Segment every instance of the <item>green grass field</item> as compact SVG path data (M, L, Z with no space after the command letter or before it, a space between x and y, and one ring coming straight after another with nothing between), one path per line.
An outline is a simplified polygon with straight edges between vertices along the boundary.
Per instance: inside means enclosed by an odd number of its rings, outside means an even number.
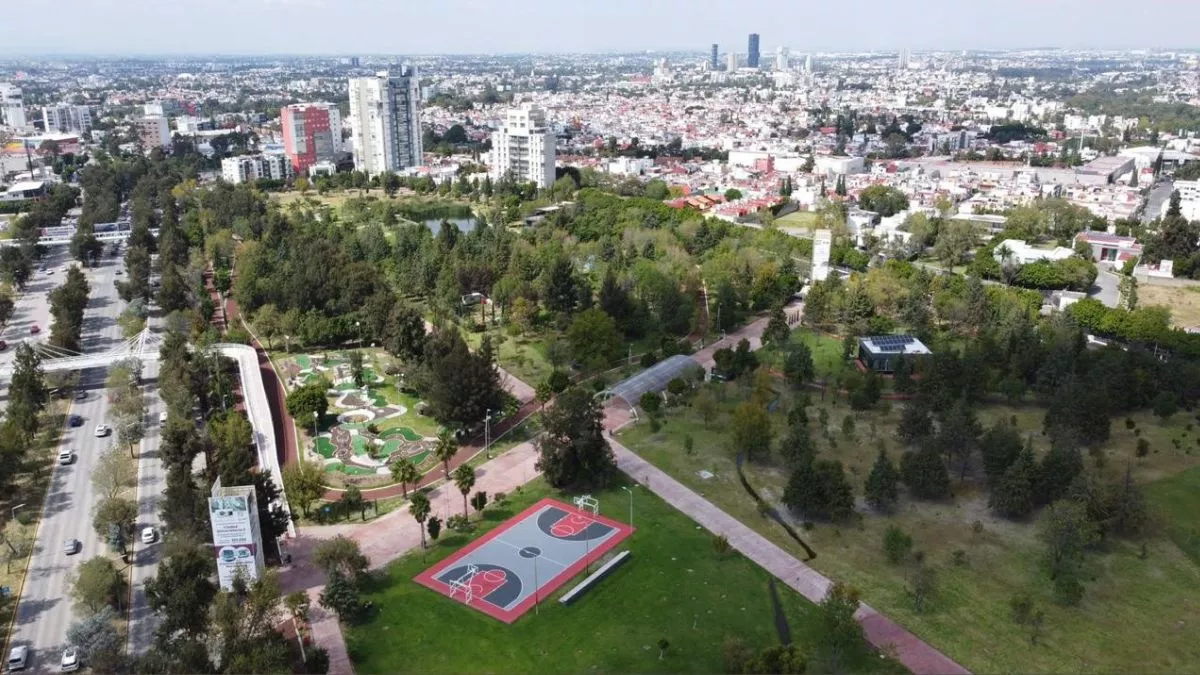
M809 229L815 227L818 217L816 212L795 211L785 216L776 219L775 223L778 227L785 228L802 228Z
M346 641L356 669L361 672L611 673L722 672L722 647L726 637L737 636L756 649L777 643L765 571L735 553L721 559L714 551L709 533L650 493L639 490L635 498L635 534L615 550L631 549L633 559L570 608L559 605L556 594L542 601L538 615L531 611L509 626L414 583L413 577L468 542L469 537L449 533L427 552L410 554L390 566L365 595L379 610L366 623L346 628ZM781 596L795 642L808 647L816 641L818 608L783 586ZM508 507L488 511L475 537L552 492L540 478L511 496ZM904 672L895 662L880 659L864 650L847 663L848 672ZM628 497L620 489L597 493L604 514L615 519L628 520ZM660 661L656 644L663 637L671 643L664 659Z
M957 495L953 503L931 504L902 498L900 511L890 518L865 512L860 524L820 525L805 535L820 554L811 565L833 578L849 582L863 590L864 600L976 672L1184 672L1200 659L1200 624L1191 619L1200 607L1195 590L1200 581L1200 569L1184 552L1196 555L1200 541L1195 524L1200 495L1200 450L1194 450L1198 432L1186 428L1192 421L1181 413L1165 424L1146 413L1132 416L1139 431L1152 445L1151 455L1139 460L1134 453L1137 435L1115 419L1102 473L1116 479L1129 465L1166 517L1168 537L1150 537L1144 561L1138 543L1115 541L1106 552L1088 555L1087 590L1080 608L1065 608L1053 603L1050 582L1040 568L1043 550L1034 527L993 518L986 505L987 496L970 485L954 484ZM689 409L671 409L657 434L643 423L622 433L622 440L642 456L789 551L803 553L777 525L762 517L736 480L727 412L707 426ZM842 461L858 497L881 442L897 462L901 451L893 435L900 408L861 414L815 395L809 418L821 456ZM908 592L913 567L888 565L881 546L883 531L893 523L909 533L939 574L939 592L930 612L915 614ZM1009 600L1018 593L1030 592L1047 615L1043 640L1030 648L1027 630L1010 621ZM1040 433L1043 413L1040 408L988 405L979 412L982 424L1015 417L1020 428L1031 433L1039 454L1049 447ZM766 462L748 466L748 478L768 500L778 503L788 476L782 467ZM747 397L738 383L715 385L725 412ZM771 416L778 436L784 430L787 401ZM843 436L841 424L846 414L856 417L854 438ZM830 441L818 422L821 408L827 410ZM966 564L958 567L951 560L958 549L964 551ZM684 452L686 436L693 437L693 455ZM973 534L972 522L984 523L983 534ZM706 481L696 473L703 469L715 475Z
M494 330L489 332L492 337L493 345L497 346L496 355L497 364L519 379L534 386L543 381L554 369L545 356L545 343L537 337L510 337ZM470 331L463 331L463 337L472 350L478 349L484 334Z

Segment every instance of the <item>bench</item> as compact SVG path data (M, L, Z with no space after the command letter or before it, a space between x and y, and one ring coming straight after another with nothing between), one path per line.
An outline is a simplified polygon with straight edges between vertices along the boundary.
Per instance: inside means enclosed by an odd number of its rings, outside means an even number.
M570 605L576 600L605 578L631 557L631 551L626 550L619 553L559 598L559 602L564 605Z

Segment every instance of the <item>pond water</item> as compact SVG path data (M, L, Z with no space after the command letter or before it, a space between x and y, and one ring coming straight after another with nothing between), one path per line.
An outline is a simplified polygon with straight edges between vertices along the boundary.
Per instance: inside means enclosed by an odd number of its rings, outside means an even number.
M476 219L472 218L450 218L440 219L430 219L424 221L425 225L436 235L440 232L441 226L444 220L454 224L458 227L461 232L466 232L472 230L476 227L477 223Z

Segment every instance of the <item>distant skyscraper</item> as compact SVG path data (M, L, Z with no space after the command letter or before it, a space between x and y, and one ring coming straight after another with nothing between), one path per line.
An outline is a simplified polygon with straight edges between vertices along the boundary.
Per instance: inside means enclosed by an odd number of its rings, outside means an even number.
M758 68L760 64L760 55L759 34L755 33L750 33L748 41L748 48L747 65L752 68Z
M775 66L776 70L781 71L788 71L790 66L789 59L789 51L787 47L779 46L776 51Z
M898 69L907 69L910 61L910 53L907 48L903 48L899 51L898 60Z
M730 52L726 54L726 67L727 71L732 72L738 70L739 64L739 55L735 52Z
M418 77L415 68L404 67L400 76L391 76L386 70L373 77L353 78L349 79L349 99L355 169L374 175L389 171L398 171L422 165L422 132L420 122L420 97Z
M171 144L171 133L168 118L161 116L144 116L137 123L137 132L144 151L148 152L156 148L169 148Z
M806 55L804 65L804 71L807 73L813 73L813 59L811 53Z
M710 65L710 69L715 71L719 68L718 51L718 44L715 43L711 45Z
M0 123L19 130L23 130L27 124L23 106L23 95L20 87L7 83L0 83Z
M552 185L555 179L555 168L556 138L554 133L548 128L543 111L529 104L523 104L520 108L508 111L504 124L492 137L491 163L490 172L494 180L501 180L507 176L519 181L535 183L539 188L546 188Z
M290 160L294 172L298 175L305 173L312 164L325 161L335 161L342 148L341 117L337 105L326 103L306 103L285 106L281 111L281 121L283 133L285 153Z

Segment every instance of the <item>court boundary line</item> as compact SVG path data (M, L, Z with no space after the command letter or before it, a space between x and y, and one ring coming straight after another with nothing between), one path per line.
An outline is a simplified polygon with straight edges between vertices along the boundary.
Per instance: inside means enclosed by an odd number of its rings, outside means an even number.
M533 607L535 601L546 599L591 563L603 556L635 532L635 527L601 515L594 515L550 497L545 497L510 518L503 523L417 575L413 580L449 599L448 585L436 577L461 562L464 558L548 506L553 506L569 513L583 516L615 529L616 533L591 550L590 554L581 557L545 582L518 605L509 610L474 599L469 603L453 598L456 602L482 612L505 623L511 624ZM513 546L508 542L500 541L509 546Z

